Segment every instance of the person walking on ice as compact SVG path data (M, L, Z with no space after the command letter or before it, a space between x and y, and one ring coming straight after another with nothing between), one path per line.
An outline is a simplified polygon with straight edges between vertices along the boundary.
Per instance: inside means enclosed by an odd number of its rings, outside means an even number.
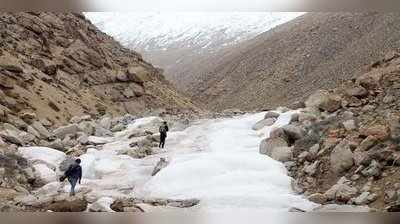
M165 144L165 141L167 137L167 133L169 130L168 126L166 121L164 121L162 125L159 127L160 137L160 141L159 148L164 148Z
M82 174L82 169L80 164L81 162L80 158L76 159L74 163L69 166L69 167L62 177L60 179L61 182L67 179L71 186L70 196L74 196L75 194L75 188L77 183L81 184Z

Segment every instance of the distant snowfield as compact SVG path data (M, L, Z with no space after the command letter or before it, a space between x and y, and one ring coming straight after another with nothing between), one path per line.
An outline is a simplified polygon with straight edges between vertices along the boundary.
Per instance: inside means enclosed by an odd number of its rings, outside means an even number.
M98 199L102 202L107 203L113 202L111 198L132 197L155 197L177 199L188 199L195 198L200 199L200 204L192 209L196 211L222 211L233 210L286 211L292 207L308 210L316 205L299 195L295 195L290 188L290 180L282 163L276 161L264 155L259 154L259 145L262 138L268 135L271 128L266 128L258 132L252 130L252 126L258 121L263 119L264 113L260 113L232 118L200 121L183 131L169 133L165 151L142 159L135 159L119 153L128 147L130 141L128 137L131 132L140 127L151 127L161 120L155 116L138 120L127 129L106 140L111 142L104 145L102 150L89 149L85 155L81 155L84 179L78 187L78 191L92 190L87 197ZM28 148L21 148L28 159L44 161L51 163L59 162L61 156L50 149L40 148L40 153L31 153ZM68 192L69 188L54 180L38 191L38 195L57 195L61 191ZM150 176L154 166L161 157L167 158L171 163L154 177ZM292 111L281 115L273 127L278 127L289 123ZM49 153L42 152L49 149Z
M205 49L210 48L217 50L215 45L219 45L217 48L238 43L238 42L252 38L276 26L291 20L305 13L293 12L163 12L159 13L153 12L110 13L98 12L89 12L84 14L89 19L103 31L112 36L126 46L136 50L167 50L172 46L176 47L177 43L185 43L189 47L195 46L199 49Z

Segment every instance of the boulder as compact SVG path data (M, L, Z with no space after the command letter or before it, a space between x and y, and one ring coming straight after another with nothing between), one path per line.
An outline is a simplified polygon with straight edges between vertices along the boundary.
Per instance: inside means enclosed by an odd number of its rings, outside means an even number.
M50 137L51 135L49 131L42 125L43 124L37 121L34 121L31 125L40 135L41 138L45 138L46 139Z
M91 120L91 116L89 115L84 115L82 116L75 116L70 119L70 122L73 123L79 123L83 121L89 121Z
M306 131L302 128L298 126L292 125L286 125L282 127L284 133L286 137L284 138L289 142L287 143L292 144L297 140L301 139L306 136Z
M364 136L370 136L374 137L378 140L382 140L381 141L385 140L389 137L390 133L390 129L386 125L374 124L372 125L364 126L360 128L360 134Z
M319 90L313 94L306 100L305 104L308 108L330 112L334 112L339 109L341 108L341 98L337 95L332 94L327 91L321 90Z
M368 92L364 87L360 86L354 86L356 87L347 88L345 91L346 95L351 96L359 97L360 98L366 97L368 94Z
M347 179L343 178L342 179L338 181L338 183L334 185L328 190L324 193L328 200L335 200L341 202L346 202L348 201L356 195L357 195L358 191L358 189L354 187L348 186L349 182Z
M106 129L101 126L100 127L99 125L95 127L95 133L94 135L98 137L106 137L113 136L113 134L110 130Z
M128 80L133 82L141 84L145 82L150 81L151 78L149 72L144 67L140 66L133 66L128 68L127 75Z
M107 117L103 117L99 122L99 126L105 129L109 130L111 129L112 121L111 117L105 116Z
M338 144L332 151L330 155L330 160L331 170L335 173L340 173L345 171L349 169L354 165L353 154L347 141L345 140L344 140Z
M316 174L318 167L320 163L321 162L317 160L317 161L314 162L314 163L304 166L303 171L305 173L311 176L314 176Z
M86 210L88 204L85 200L81 199L71 199L73 200L68 200L58 201L51 204L46 207L46 210L49 210L55 212L82 212Z
M270 126L274 124L276 120L275 118L266 118L268 119L264 119L256 123L252 128L253 130L257 130L256 131L261 129L265 127L266 126Z
M286 162L292 160L293 156L293 148L291 147L274 147L271 151L271 155L268 155L273 159L282 162Z
M370 165L361 172L364 176L369 177L379 177L381 175L383 166L378 162L376 160L372 160L370 163Z
M380 82L383 76L381 71L377 70L374 70L370 72L360 76L356 79L356 83L368 90L373 90L380 86Z
M113 212L113 209L110 208L111 204L113 204L114 201L115 200L109 197L103 197L101 198L89 206L88 209L91 212Z
M281 115L277 112L271 111L269 111L264 115L264 119L272 118L276 119Z
M357 128L356 123L355 121L351 119L352 120L347 120L342 123L344 127L347 131L351 131L356 129Z
M377 199L377 195L376 194L372 194L369 192L364 192L361 194L353 200L354 204L359 205L365 205L369 204L373 202Z
M11 143L19 145L23 145L24 141L20 134L22 132L12 125L7 123L4 123L2 126L2 130L0 130L0 137Z
M260 153L266 155L271 156L273 148L282 147L287 147L288 145L288 144L284 139L279 137L274 137L276 138L269 138L262 140L259 151Z
M323 204L323 203L327 202L327 197L323 194L319 193L315 193L309 196L308 197L307 199L312 202L319 204Z
M79 129L89 136L94 134L95 132L95 128L96 126L94 122L88 121L84 121L78 124L79 128Z
M63 139L67 136L65 135L74 135L81 131L81 130L77 124L69 124L71 125L63 126L58 128L53 131L53 135L61 139Z

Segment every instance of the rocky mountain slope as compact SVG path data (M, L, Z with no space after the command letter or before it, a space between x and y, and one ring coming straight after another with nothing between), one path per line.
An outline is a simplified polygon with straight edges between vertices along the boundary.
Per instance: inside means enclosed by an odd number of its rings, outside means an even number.
M198 66L196 78L188 88L193 98L208 104L210 108L216 109L237 108L248 110L253 109L263 109L273 106L287 105L297 100L305 98L317 89L333 87L345 80L353 78L365 72L366 67L383 57L388 50L400 48L400 23L398 14L394 13L308 13L260 35L254 39L241 44L236 48L220 53L219 57L205 61L205 66Z
M0 48L0 113L3 119L15 125L21 125L17 118L27 114L34 114L37 120L45 119L53 124L66 123L72 116L86 114L97 116L107 113L116 115L128 113L135 114L147 112L153 109L164 108L174 110L195 110L196 108L190 101L176 93L174 89L165 79L161 70L144 61L139 54L124 48L110 37L100 31L81 14L65 13L0 13L0 20L1 33Z
M202 62L207 61L222 49L232 47L252 38L276 26L292 19L302 14L300 13L276 13L261 12L257 13L239 12L192 12L170 13L166 12L158 13L136 13L86 13L85 15L97 26L103 31L114 37L125 46L131 49L141 52L145 59L165 70L166 77L182 90L188 90L188 83L197 77L194 76L198 70L208 65Z
M309 200L322 204L369 205L373 209L392 211L399 211L400 205L399 159L400 119L399 113L400 63L400 53L391 52L368 68L366 73L352 80L348 80L336 88L328 90L319 90L311 95L300 108L299 113L292 117L292 124L272 130L270 134L260 145L260 152L270 156L285 163L290 175L297 180L292 184L295 190L308 196ZM273 113L267 113L264 120L259 122L255 128L271 124L277 116Z

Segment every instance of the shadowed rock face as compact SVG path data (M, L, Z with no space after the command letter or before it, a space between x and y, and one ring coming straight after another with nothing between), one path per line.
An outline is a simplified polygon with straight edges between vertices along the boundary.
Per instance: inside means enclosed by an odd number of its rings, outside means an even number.
M400 31L398 14L392 13L308 13L304 15L263 34L234 48L221 52L214 58L210 57L204 63L208 66L199 66L192 74L192 85L187 86L188 92L193 98L205 103L211 108L218 109L238 108L245 110L272 108L304 99L309 95L319 89L327 89L335 87L344 80L352 79L366 72L367 67L383 57L388 52L399 47ZM359 94L366 94L361 90Z
M169 83L165 80L161 70L144 61L138 53L125 49L110 37L101 32L80 14L68 13L0 13L0 96L0 114L9 113L18 114L22 111L34 111L39 119L47 119L55 124L64 123L74 115L89 114L96 115L105 113L118 114L130 113L135 114L146 112L152 109L164 108L174 110L192 110L196 108L185 98L180 96Z

